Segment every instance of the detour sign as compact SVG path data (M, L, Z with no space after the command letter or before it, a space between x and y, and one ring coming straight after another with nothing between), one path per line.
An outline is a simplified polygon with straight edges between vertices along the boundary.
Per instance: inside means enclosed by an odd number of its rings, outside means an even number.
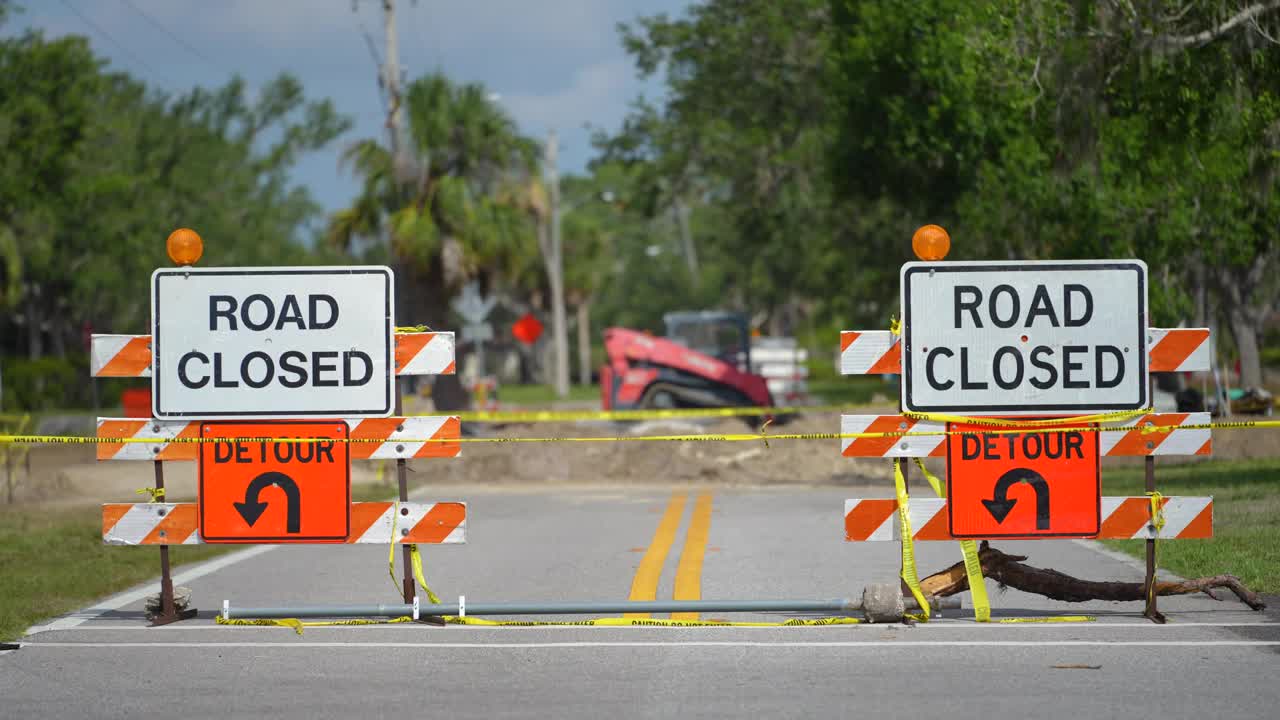
M349 463L348 425L340 421L308 421L206 422L201 425L202 438L229 438L218 442L202 442L199 447L199 531L207 543L236 543L345 542L349 533L350 494ZM325 438L319 441L291 442L288 438ZM250 442L234 438L267 438L279 440Z
M1100 529L1100 481L1098 433L1078 431L1049 431L1023 434L1001 434L990 432L949 436L947 446L948 474L948 504L951 534L959 538L1096 536ZM1009 429L952 423L949 431L976 431Z

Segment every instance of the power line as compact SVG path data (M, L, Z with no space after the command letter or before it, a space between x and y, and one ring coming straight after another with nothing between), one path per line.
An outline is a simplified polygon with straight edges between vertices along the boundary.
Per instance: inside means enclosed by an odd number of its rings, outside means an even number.
M157 75L152 68L135 53L100 26L95 23L86 16L68 0L61 0L62 4L93 30L114 45L122 52L129 57L149 74L155 76Z
M183 47L216 70L221 71L221 66L189 42L171 30L157 19L142 9L131 0L120 0L125 4L169 37L176 43Z

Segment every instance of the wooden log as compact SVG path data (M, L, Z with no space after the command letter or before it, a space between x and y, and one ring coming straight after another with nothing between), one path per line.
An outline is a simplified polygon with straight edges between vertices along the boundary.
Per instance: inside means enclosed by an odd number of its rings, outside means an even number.
M1052 569L1043 569L1024 564L1026 556L1009 555L991 547L985 540L978 551L984 576L996 580L1000 585L1066 602L1083 602L1093 600L1120 601L1146 601L1144 583L1081 580ZM1257 612L1267 607L1257 594L1251 591L1235 576L1224 574L1175 582L1156 582L1156 593L1161 596L1183 595L1203 592L1216 599L1211 591L1216 588L1228 588L1243 602ZM920 584L924 595L944 597L968 590L968 582L963 561L921 580Z

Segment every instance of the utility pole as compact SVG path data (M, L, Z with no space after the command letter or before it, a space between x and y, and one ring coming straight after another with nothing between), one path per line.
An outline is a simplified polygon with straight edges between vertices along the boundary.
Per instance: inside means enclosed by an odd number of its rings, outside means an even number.
M569 375L567 325L564 290L561 226L560 191L558 173L558 137L552 129L548 134L544 160L550 208L550 247L544 258L547 266L552 298L552 329L555 361L554 376L554 387L557 397L564 398L568 396L570 381Z
M388 102L386 126L389 132L393 166L397 181L402 179L401 175L407 164L403 162L401 136L401 95L400 72L398 57L398 40L395 16L395 0L383 0L386 56L383 66L383 82L387 90Z
M674 201L673 210L692 283L696 288L699 284L699 274L698 261L689 223L689 217L690 209L678 195Z
M405 157L401 129L403 116L401 111L402 99L401 74L398 53L398 40L395 11L395 0L382 0L384 13L385 57L381 68L380 83L385 90L387 102L385 127L388 133L391 153L392 175L396 196L400 196L400 190L407 181L409 163ZM394 292L397 314L402 318L411 311L410 279L405 266L397 255L390 229L387 229L387 250L390 264L396 279Z

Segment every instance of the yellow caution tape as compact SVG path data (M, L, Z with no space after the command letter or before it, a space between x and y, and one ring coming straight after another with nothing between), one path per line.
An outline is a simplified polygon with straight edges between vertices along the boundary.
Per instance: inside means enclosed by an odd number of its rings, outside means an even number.
M959 540L974 609L975 620L979 622L989 622L991 618L991 610L976 544L974 540ZM921 459L916 459L917 465L938 497L944 497L946 493L941 481L929 471Z
M999 623L1011 624L1026 623L1061 623L1084 622L1092 622L1096 621L1096 617L1092 616L1053 616L1051 617L1029 617L1007 618L998 620Z
M431 328L423 323L415 326L399 326L394 328L396 333L410 333L431 332Z
M1255 421L1241 421L1217 422L1168 426L1161 426L1149 425L1141 428L1142 434L1159 433L1167 433L1176 430L1213 429L1242 429L1275 428L1280 427L1280 420L1259 420Z
M440 599L431 589L425 579L420 551L416 544L412 544L410 547L412 567L414 575L418 583L422 588L431 604L440 604Z
M134 490L138 494L146 494L150 496L150 503L155 503L162 502L165 498L166 492L164 488L145 487Z
M1156 574L1158 570L1158 538L1166 523L1163 507L1163 495L1157 491L1146 492L1150 500L1150 515L1152 524L1156 531L1156 538L1152 540L1153 553L1152 572L1152 581L1148 589L1147 603L1150 608L1156 594Z
M399 515L399 499L397 499L393 505L392 514L392 523L390 535L393 541L390 545L388 562L389 568L389 574L397 595L400 594L401 588L397 580L395 572L395 552L397 545L394 541L397 537L396 533L397 519Z
M137 437L121 438L78 436L0 434L0 444L168 444L225 442L248 443L387 443L385 438L228 437L209 438L203 437ZM575 437L574 436L528 437L396 438L401 443L590 443L633 442L758 442L767 437L760 433ZM1056 425L1050 428L1035 426L1005 429L979 430L899 431L843 433L797 433L768 435L766 440L818 440L941 436L1027 434L1070 431L1091 432L1131 432L1135 427L1102 427L1094 426L1064 427ZM1141 428L1144 433L1200 429L1252 429L1280 427L1280 420L1227 422Z
M922 619L928 621L930 614L930 607L920 587L915 561L911 528L908 508L909 500L901 467L901 459L896 457L893 461L896 494L902 541L902 570L901 575L920 607Z
M444 620L450 624L499 627L592 626L603 627L806 627L861 624L861 619L847 617L797 618L780 622L721 621L707 620L694 621L657 619L599 618L573 621L502 621L471 617L461 617L448 616ZM305 627L346 626L410 623L415 621L409 616L386 619L354 619L327 621L302 621L294 618L274 619L259 619L225 618L220 615L214 620L218 625L245 626L288 627L301 636Z
M989 622L991 618L991 610L976 544L973 539L959 541L962 553L972 600L974 607L975 621L980 622Z
M1042 419L991 418L979 418L966 416L935 413L925 413L905 412L901 414L908 418L938 422L1018 428L1041 427L1054 427L1077 424L1086 425L1094 423L1118 421L1153 413L1154 409L1149 408L1141 410L1109 412L1078 416Z
M215 623L219 625L240 626L265 626L286 627L294 630L297 635L302 635L305 627L334 626L356 626L367 625L409 623L414 622L412 617L407 616L382 620L364 619L360 618L329 621L303 621L293 618L271 619L254 619L228 618L218 615L215 619Z
M947 494L944 486L940 479L929 471L922 460L918 458L915 460L916 464L937 496L942 498Z

